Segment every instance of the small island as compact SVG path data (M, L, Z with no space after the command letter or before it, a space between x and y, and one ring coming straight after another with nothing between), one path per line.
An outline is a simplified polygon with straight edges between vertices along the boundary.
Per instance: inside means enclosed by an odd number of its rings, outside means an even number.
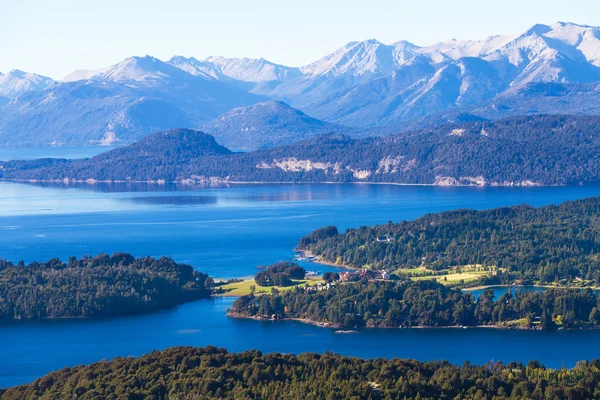
M298 287L293 290L270 295L256 296L252 294L241 297L234 302L228 314L233 317L250 318L262 320L280 320L291 319L326 327L341 329L369 328L484 327L533 329L580 328L600 328L599 297L590 289L583 290L567 289L549 289L543 292L525 292L507 293L494 300L494 291L486 290L476 299L472 293L462 291L431 280L415 281L377 281L364 278L357 282L347 283L337 282L329 283L320 290Z
M118 253L111 256L104 254L79 259L72 257L65 263L55 258L43 263L33 262L28 265L0 260L0 321L26 319L65 318L108 316L143 313L211 296L214 281L207 275L196 271L189 265L177 263L170 258L164 257L157 259L150 257L135 258L130 254Z

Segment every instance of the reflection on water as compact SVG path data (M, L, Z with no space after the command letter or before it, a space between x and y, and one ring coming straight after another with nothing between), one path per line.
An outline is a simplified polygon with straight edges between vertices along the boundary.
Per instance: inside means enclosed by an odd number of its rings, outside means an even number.
M161 205L179 205L236 204L274 202L285 202L308 201L330 198L329 194L321 191L313 193L308 187L307 190L290 192L274 193L267 193L252 195L246 195L242 194L234 195L209 195L199 196L182 194L175 196L170 195L158 196L137 196L122 198L126 200L139 203Z
M137 197L128 198L130 201L148 204L161 205L189 205L196 204L194 205L207 204L215 204L219 201L217 196L145 196L141 197L135 196Z
M127 182L98 182L94 183L78 182L36 182L27 184L34 187L40 187L54 189L76 189L86 191L108 193L141 192L184 192L195 191L212 188L228 188L233 186L228 184L211 185L195 184L165 183Z
M476 299L485 291L493 291L494 295L494 299L498 299L500 297L505 294L510 293L514 296L518 293L522 293L541 292L548 290L548 287L532 286L492 286L485 289L470 290L466 289L465 291L473 294ZM586 289L574 288L557 288L557 290L584 290ZM596 289L591 289L598 294L600 291Z
M301 237L322 226L335 224L340 229L416 218L424 214L460 208L482 209L525 203L537 206L600 195L600 187L516 188L432 187L380 185L234 185L225 188L138 184L77 184L73 185L41 184L34 185L0 182L0 257L9 260L44 261L54 257L65 259L72 255L125 252L140 256L169 256L218 278L254 276L257 266L293 258L293 249ZM0 326L0 387L26 382L55 369L117 356L136 355L176 345L218 345L240 352L250 348L283 352L330 351L365 357L406 357L426 360L443 358L459 364L466 360L481 363L491 360L520 360L539 359L550 366L573 365L578 359L600 357L600 331L564 332L532 332L472 329L464 330L365 330L353 335L336 335L334 331L292 322L262 322L226 319L225 311L233 299L215 299L194 303L144 316L72 321L19 322ZM305 264L305 268L325 272L335 267Z
M503 295L509 293L509 292L513 295L519 292L529 293L534 292L542 292L547 289L543 287L533 286L493 286L485 289L469 290L464 290L467 292L473 294L476 299L485 291L493 291L494 295L494 299L497 299Z

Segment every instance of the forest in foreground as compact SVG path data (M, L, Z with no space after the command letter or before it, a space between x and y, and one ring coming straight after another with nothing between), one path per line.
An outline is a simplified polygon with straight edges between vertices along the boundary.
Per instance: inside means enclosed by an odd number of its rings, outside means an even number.
M252 350L236 354L214 347L199 348L177 347L135 358L122 358L59 370L28 384L0 391L0 400L41 399L132 399L267 399L400 399L404 398L427 399L583 399L600 398L600 360L581 361L572 369L548 369L535 360L527 364L494 362L479 366L466 363L460 366L443 361L425 362L400 359L363 359L332 354L265 354Z
M336 328L365 328L490 326L521 329L596 328L600 327L600 298L590 289L549 289L542 292L517 290L513 293L507 293L495 300L493 290L486 290L477 299L470 293L446 286L432 280L395 282L391 281L369 282L365 279L355 283L339 283L325 290L316 291L301 287L290 291L258 296L252 294L240 297L233 304L228 314L234 317L250 317L260 319L298 319Z

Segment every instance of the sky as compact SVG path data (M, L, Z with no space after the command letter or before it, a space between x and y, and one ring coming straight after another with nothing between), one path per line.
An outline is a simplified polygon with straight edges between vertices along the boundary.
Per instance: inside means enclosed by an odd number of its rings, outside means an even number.
M76 0L0 0L0 71L5 73L13 69L19 69L60 79L76 69L97 69L117 63L130 56L151 55L164 60L174 55L193 56L199 59L214 56L263 58L283 65L300 66L313 62L351 41L375 38L385 44L406 40L421 46L449 39L481 39L491 35L520 33L537 23L551 24L558 21L600 26L600 0L506 0L490 2L479 0L384 0L210 0L104 0L98 1Z

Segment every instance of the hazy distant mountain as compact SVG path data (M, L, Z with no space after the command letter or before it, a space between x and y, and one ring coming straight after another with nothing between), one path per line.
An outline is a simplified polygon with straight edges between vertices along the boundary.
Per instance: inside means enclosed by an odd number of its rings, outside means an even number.
M111 67L91 71L77 70L59 83L31 74L20 78L16 76L0 76L0 146L38 146L52 143L76 145L130 142L155 130L178 127L199 128L230 109L249 106L269 99L284 102L317 120L374 131L379 134L390 130L381 126L392 125L392 130L456 121L500 118L512 115L549 113L596 114L600 76L600 28L560 22L550 26L536 25L519 35L492 36L482 40L446 41L423 47L404 41L388 45L372 40L353 42L310 64L298 68L284 66L262 59L211 57L201 60L177 56L166 62L149 57L133 57ZM212 132L231 145L253 148L282 143L311 131L319 124L312 120L307 129L305 117L294 116L287 108L267 109L261 106L253 109L257 116L240 115L238 111L228 115ZM290 130L291 123L281 122L291 118L300 118L302 128ZM242 136L235 133L260 126L255 135ZM289 137L281 142L276 140L277 134ZM234 123L232 118L243 118Z
M0 72L0 96L9 100L13 99L21 94L32 91L38 91L46 89L54 83L53 79L39 75L18 70L13 70L5 75Z
M348 129L342 126L328 123L312 118L282 102L274 101L269 101L250 106L232 109L202 128L203 131L215 137L217 142L229 148L236 149L254 149L272 147L291 143L326 133L340 132Z
M264 182L381 182L415 184L518 186L553 185L596 185L600 183L600 116L521 116L490 122L474 122L442 126L380 138L353 139L341 134L323 135L285 146L244 153L232 153L218 144L208 134L187 130L175 130L151 135L131 146L111 151L87 160L52 160L16 161L0 163L0 178L33 180L172 181L191 183Z
M247 89L254 93L268 92L274 87L285 81L302 75L298 68L287 67L273 63L263 59L211 57L201 61L194 58L187 58L180 56L174 56L168 63L194 75L209 76L222 81Z
M0 145L9 146L80 145L130 143L152 132L176 127L193 128L203 125L231 108L255 103L263 99L210 77L195 76L154 58L146 56L130 58L108 68L84 74L86 79L55 84L41 91L26 93L0 108Z

